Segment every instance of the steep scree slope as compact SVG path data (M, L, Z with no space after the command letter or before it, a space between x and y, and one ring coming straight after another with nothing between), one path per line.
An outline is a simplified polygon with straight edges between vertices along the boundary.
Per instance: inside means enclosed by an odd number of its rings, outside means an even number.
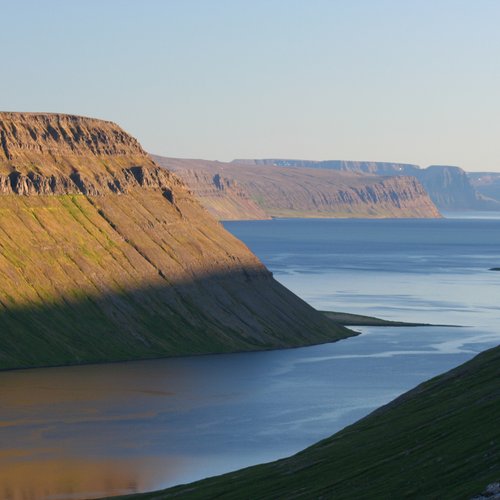
M221 225L211 218L174 175L154 164L135 140L113 123L82 117L52 114L0 113L0 368L10 368L144 358L161 356L298 346L338 339L350 334L348 330L334 324L278 283L246 246L223 229Z

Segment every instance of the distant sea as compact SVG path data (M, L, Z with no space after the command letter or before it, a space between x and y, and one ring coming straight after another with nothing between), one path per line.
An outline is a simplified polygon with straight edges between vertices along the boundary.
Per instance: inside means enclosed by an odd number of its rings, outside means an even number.
M437 327L358 327L362 335L331 344L295 349L254 353L195 357L75 367L28 370L0 373L0 494L13 499L86 498L156 489L287 456L335 432L421 382L466 361L480 351L500 343L499 273L487 269L500 266L500 217L473 218L458 214L458 218L431 220L275 220L224 223L225 227L248 245L272 271L277 279L317 309L349 312L397 320L450 325Z
M480 326L498 320L498 287L500 276L488 268L500 266L500 212L486 212L485 218L479 218L477 213L455 212L446 214L446 219L277 219L269 221L227 222L225 227L248 245L274 273L277 279L316 308L324 310L336 310L378 316L395 320Z

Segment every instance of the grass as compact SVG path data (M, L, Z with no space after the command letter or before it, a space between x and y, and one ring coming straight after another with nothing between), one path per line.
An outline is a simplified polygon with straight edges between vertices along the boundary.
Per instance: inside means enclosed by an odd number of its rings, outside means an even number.
M287 499L292 498L345 499L401 499L405 498L447 500L469 499L484 490L485 486L500 479L500 346L480 354L470 361L444 374L424 383L344 430L289 458L158 492L125 497L144 500L173 498L204 499Z
M91 197L80 195L48 196L28 196L2 195L0 199L0 369L7 369L114 361L185 355L257 350L308 345L338 340L355 334L349 330L328 320L274 280L249 251L192 201L184 201L182 217L159 191L136 190L128 194Z

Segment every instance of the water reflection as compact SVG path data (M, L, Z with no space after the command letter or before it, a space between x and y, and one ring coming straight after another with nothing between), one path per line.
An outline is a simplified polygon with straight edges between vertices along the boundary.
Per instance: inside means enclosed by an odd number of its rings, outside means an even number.
M245 240L249 243L263 237L256 249L280 280L319 309L357 312L397 319L452 324L473 325L466 328L362 328L363 335L338 343L283 351L184 358L90 366L18 371L0 373L0 495L7 499L89 498L157 489L290 455L344 427L422 381L461 363L480 351L500 343L500 311L497 304L499 274L485 271L485 263L498 255L500 221L481 223L481 233L474 233L475 223L451 221L451 236L446 240L447 221L396 221L270 221L232 226L256 230ZM415 227L423 231L428 224L434 232L423 251L416 244ZM390 253L384 243L390 239ZM306 246L303 235L309 230ZM285 226L285 234L275 230Z
M46 459L38 461L26 460L26 453L21 453L17 450L9 450L2 454L0 461L0 497L6 500L47 499L65 499L96 498L111 494L128 494L143 491L151 485L152 479L160 475L174 477L179 467L179 462L175 460L146 458L130 460L116 459L103 460L95 459L79 459L72 457L62 457L58 459Z
M0 374L0 490L5 498L88 498L161 488L292 454L349 424L423 380L463 362L477 352L500 341L500 334L473 328L365 328L362 336L337 343L283 351L161 360L104 365L19 371Z

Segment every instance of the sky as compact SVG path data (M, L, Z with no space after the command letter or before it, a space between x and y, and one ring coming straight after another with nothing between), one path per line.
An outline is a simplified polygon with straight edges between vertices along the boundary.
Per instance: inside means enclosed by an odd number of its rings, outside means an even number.
M236 158L282 158L363 160L457 165L470 171L500 171L500 0L173 0L0 0L1 29L0 110L62 112L113 120L139 139L147 151L165 156L225 160Z

